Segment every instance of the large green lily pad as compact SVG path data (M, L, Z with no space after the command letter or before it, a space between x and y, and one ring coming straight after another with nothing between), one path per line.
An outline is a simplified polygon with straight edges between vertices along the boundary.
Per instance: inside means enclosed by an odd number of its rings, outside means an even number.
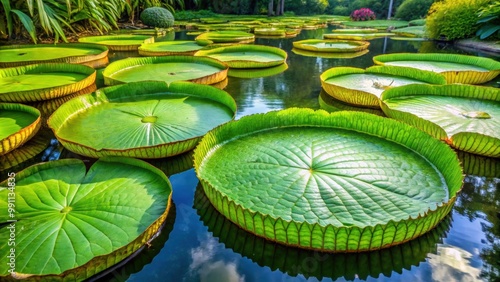
M265 68L279 65L284 63L287 57L287 53L281 49L274 47L259 45L247 45L243 44L241 45L236 45L220 47L207 50L201 50L196 52L195 56L206 56L225 62L231 68Z
M403 244L376 251L357 253L320 253L316 251L285 246L256 236L242 229L227 219L214 208L200 186L195 191L194 207L203 223L218 241L228 249L250 259L261 267L268 267L273 271L278 270L294 277L298 276L310 279L314 277L320 281L325 278L335 280L366 280L370 278L379 278L381 274L389 278L395 273L400 273L405 269L409 269L413 266L417 266L424 261L429 253L435 253L437 245L446 235L451 223L451 215L447 217L431 231L416 239Z
M370 20L366 21L349 21L343 22L343 25L348 27L363 28L369 28L382 29L386 29L390 27L398 28L405 27L409 25L409 22L405 21L393 20Z
M351 34L368 33L377 33L378 31L378 29L370 28L351 28L347 29L347 28L345 29L336 29L332 30L332 33L347 33Z
M399 67L383 66L386 68L379 68L382 66L373 66L365 70L351 67L335 67L323 72L320 76L322 87L329 95L343 102L358 106L375 108L379 109L379 99L381 94L387 89L403 85L412 84L422 84L426 83L437 84L445 84L446 82L443 76L436 73L409 68Z
M431 86L408 86L392 89L383 94L381 98L381 108L387 116L406 122L427 132L435 137L445 141L457 149L472 153L492 157L500 157L500 89L496 88L457 84L453 85Z
M8 153L17 148L33 137L41 127L40 120L41 120L40 113L37 109L26 105L14 103L0 103L0 156Z
M432 229L450 211L463 182L462 170L455 153L449 146L421 131L403 123L369 114L353 112L340 112L329 114L324 111L315 111L308 109L290 109L244 117L237 121L228 123L211 131L204 137L195 151L194 162L195 169L207 196L218 211L245 230L257 235L279 243L311 249L340 252L356 252L383 248L402 243L417 237Z
M183 56L166 56L160 57L127 58L114 62L107 66L103 72L104 82L107 85L113 85L125 83L151 80L162 81L169 83L176 81L189 81L202 84L212 84L220 82L227 78L227 72L229 67L224 63L216 59L205 57Z
M64 104L50 117L48 124L59 141L69 150L78 154L95 158L110 155L128 156L142 158L161 158L176 155L193 149L203 135L209 130L234 118L236 107L234 100L228 93L214 87L185 82L176 82L169 85L163 82L150 81L124 84L100 89L94 93L77 97Z
M1 257L7 257L11 252L11 248L15 248L15 270L14 277L27 277L32 279L57 280L83 280L119 262L144 245L158 230L165 219L171 204L171 186L166 176L159 170L140 160L124 158L106 158L98 160L87 172L83 160L68 159L44 163L31 167L15 175L15 210L10 217L3 212L1 218L0 238L6 243L12 231L15 235L15 247L4 243L0 247ZM0 204L6 208L12 191L8 189L10 180L0 183ZM0 267L0 277L6 278L10 276L10 266L4 262Z
M96 71L91 67L66 63L47 63L45 64L37 64L4 69L0 69L0 101L7 102L33 102L52 99L60 97L77 92L93 84L96 78Z
M154 37L147 35L107 35L105 36L96 36L82 37L78 39L79 42L90 43L102 45L106 46L109 50L118 51L133 51L138 49L142 44L147 43L154 43Z
M323 34L323 38L326 39L347 40L359 40L357 41L369 40L379 38L395 36L395 34L393 33L331 33L327 34Z
M214 43L249 43L255 41L255 35L253 34L241 31L214 31L212 32L206 32L199 35L195 38L197 42L201 40L208 40Z
M56 45L50 44L24 45L20 45L4 46L0 47L0 68L14 67L32 64L55 62L73 63L89 65L93 67L107 63L108 48L104 46L100 46L92 44L62 43Z
M386 116L381 109L376 109L364 107L358 107L344 102L334 98L330 95L323 89L322 89L319 96L318 95L318 100L320 108L328 112L346 111L357 111L369 113L381 116Z
M178 55L192 55L204 47L199 45L194 41L165 41L163 42L159 42L141 45L138 49L139 54L142 56L155 56Z
M372 57L375 64L383 65L381 64L408 67L431 71L438 72L445 76L448 83L477 84L481 84L489 81L496 77L500 72L500 62L488 58L473 56L454 54L428 53L398 53L394 54L385 54Z
M229 69L228 74L229 77L244 78L253 78L266 77L276 75L282 73L288 69L288 65L285 63L272 67L265 68L249 69L234 69L236 68Z
M255 28L254 29L254 34L258 36L262 36L260 35L267 36L275 36L282 37L286 36L286 30L285 28L273 27L257 27Z
M311 39L306 40L298 41L293 42L294 48L302 49L310 51L319 52L357 52L365 50L369 47L370 43L366 41L342 40L327 40Z
M368 53L370 53L368 49L362 51L356 52L341 52L343 53L337 52L332 53L328 52L319 52L309 51L301 49L296 48L292 48L292 52L299 55L304 56L311 57L315 57L331 59L349 59L359 57Z

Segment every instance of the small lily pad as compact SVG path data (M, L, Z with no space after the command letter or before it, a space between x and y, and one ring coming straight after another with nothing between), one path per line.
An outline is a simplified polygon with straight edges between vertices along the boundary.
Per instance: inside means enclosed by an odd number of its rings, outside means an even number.
M214 43L249 43L255 41L255 35L253 34L241 31L214 31L212 32L206 32L201 34L195 38L197 42L201 40L208 40Z
M228 64L230 68L265 68L279 65L284 63L287 57L287 53L281 49L273 47L261 45L249 45L244 44L240 45L234 45L215 48L207 50L201 50L196 53L195 56L207 56L219 60Z
M138 49L139 54L142 56L156 56L179 55L192 55L204 47L200 45L193 41L165 41L163 42L159 42L141 45Z
M8 153L22 145L36 134L40 128L41 114L37 109L26 105L14 103L0 103L0 156Z
M294 48L302 49L310 51L319 52L337 52L335 53L344 52L357 52L365 50L369 47L370 43L366 41L342 40L327 40L311 39L306 40L298 41L293 42Z

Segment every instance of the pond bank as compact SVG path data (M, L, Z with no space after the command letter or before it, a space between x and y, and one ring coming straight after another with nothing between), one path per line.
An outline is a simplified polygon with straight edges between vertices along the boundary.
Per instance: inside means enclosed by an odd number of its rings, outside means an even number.
M496 55L500 55L500 41L487 41L472 38L468 39L463 39L455 41L454 43L457 47L476 50L478 51L482 51L490 53L495 53Z

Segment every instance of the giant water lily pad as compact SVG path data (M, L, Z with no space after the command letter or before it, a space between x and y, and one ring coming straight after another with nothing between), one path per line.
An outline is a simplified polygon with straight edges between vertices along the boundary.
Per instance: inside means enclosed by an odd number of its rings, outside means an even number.
M195 194L194 206L202 222L224 247L249 259L263 267L268 267L273 271L278 270L293 277L297 276L309 278L314 277L320 281L325 278L335 280L366 280L372 277L376 279L382 275L389 277L395 273L401 273L404 269L408 270L424 261L429 253L435 253L437 245L447 233L451 222L451 215L447 217L431 231L418 238L407 243L376 251L357 253L320 253L316 251L285 246L256 236L242 229L227 219L214 208L204 193L201 187L197 187Z
M41 120L40 113L37 109L23 104L5 103L0 103L0 156L5 154L15 149L23 144L34 136L41 127L40 120Z
M216 128L206 135L195 150L194 167L207 196L218 211L245 230L262 237L281 243L305 248L341 252L354 252L379 249L402 243L417 237L432 229L450 210L462 185L463 177L459 162L453 150L447 145L419 130L403 123L365 113L345 112L331 113L306 109L290 109L248 116Z
M113 85L125 83L151 80L162 81L169 83L176 81L189 81L202 84L212 84L220 82L227 78L227 72L229 67L224 63L212 58L188 56L165 56L163 57L154 57L132 58L125 59L114 62L107 66L103 72L104 82L107 85Z
M14 67L32 64L55 62L73 63L89 65L93 67L97 67L107 63L108 48L104 46L100 46L92 44L81 44L73 43L69 44L61 43L56 45L50 44L24 45L20 45L4 46L0 47L0 68Z
M0 101L9 102L33 102L52 99L77 92L93 84L96 78L96 71L92 68L87 66L64 63L47 63L45 64L37 64L4 69L0 69Z
M323 72L320 76L322 87L329 95L341 101L354 105L366 107L379 108L379 99L381 94L387 89L403 85L419 83L443 84L447 83L443 76L429 71L422 71L410 68L385 66L382 69L381 66L374 66L365 70L357 68L347 67L335 67Z
M380 64L408 67L437 72L445 76L448 83L481 84L491 80L500 74L500 62L488 58L473 56L454 54L428 53L397 53L395 54L385 54L372 57L375 64Z
M2 213L0 233L0 238L6 243L11 233L15 231L15 270L14 277L28 277L33 279L58 280L83 280L119 262L144 245L158 230L165 219L171 204L171 186L166 176L159 170L140 160L124 158L105 158L98 160L87 172L84 162L74 159L68 159L44 163L29 168L15 175L15 195L16 203L13 217L8 217L6 213ZM0 204L6 208L10 191L7 180L0 184ZM10 276L8 263L3 263L0 267L0 278ZM5 258L10 252L11 247L3 243L0 247L0 254ZM7 221L12 219L17 220L14 224ZM8 228L15 225L15 229Z
M352 34L367 33L377 33L378 31L378 29L370 28L351 28L347 29L347 28L345 29L336 29L332 30L332 33L348 33Z
M288 69L288 64L284 63L277 66L264 68L246 69L234 69L236 68L229 69L228 74L229 77L244 78L252 78L267 77L275 75L282 73Z
M284 63L287 57L287 53L281 49L274 47L259 45L235 45L231 46L227 46L215 48L207 50L201 50L196 53L195 56L206 56L225 62L231 68L262 68L276 66Z
M141 45L138 49L139 54L143 56L155 56L178 55L192 55L204 47L199 45L194 41L165 41L163 42L158 42L149 44L145 44Z
M96 36L82 37L78 39L79 42L90 43L96 44L103 45L114 51L134 51L138 49L142 44L147 43L154 43L154 37L147 35L108 35L104 36Z
M390 27L397 28L405 27L409 25L409 22L405 21L393 20L370 20L366 21L349 21L343 22L343 25L348 27L361 28L369 28L382 29L386 29Z
M315 57L331 59L349 59L359 57L368 53L370 53L368 49L362 51L356 52L321 52L309 51L301 49L296 48L292 48L292 52L299 55L304 56L311 57Z
M253 34L241 31L215 31L213 32L206 32L201 34L195 38L197 42L201 40L208 40L214 43L249 43L255 41L255 35Z
M330 95L323 89L322 89L319 96L318 95L318 100L320 108L328 112L347 111L357 111L369 113L381 116L386 116L381 109L376 109L364 107L358 107L344 102L334 98Z
M234 100L228 93L214 87L185 82L176 82L169 85L162 82L149 82L132 83L99 89L95 93L77 97L64 104L50 117L48 124L59 141L69 150L78 154L95 158L110 155L128 156L142 158L161 158L176 155L193 149L203 135L209 130L234 118L236 107Z
M389 90L381 96L381 108L387 116L406 122L423 130L437 138L445 141L457 149L476 154L492 157L500 157L500 89L496 88L457 84L453 85L432 86L428 85L420 86L407 86Z
M311 39L306 40L298 41L293 42L294 48L302 49L310 51L319 52L357 52L365 50L369 47L370 43L366 41L342 40L327 40Z
M323 38L326 39L347 40L359 40L357 41L369 40L386 37L396 36L395 35L394 33L331 33L329 34L323 34Z
M255 28L254 29L254 34L258 36L262 36L260 35L267 36L275 36L282 37L286 36L286 30L285 28L269 27L257 27Z

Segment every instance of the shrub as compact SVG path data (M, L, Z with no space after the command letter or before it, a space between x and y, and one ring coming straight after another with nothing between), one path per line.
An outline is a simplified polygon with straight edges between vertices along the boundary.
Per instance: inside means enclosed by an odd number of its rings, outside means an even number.
M476 23L478 19L477 13L479 9L487 4L490 0L443 0L438 2L433 3L429 10L426 22L426 28L429 38L436 39L452 40L470 37L475 34L478 29Z
M140 15L140 19L145 25L157 28L168 28L174 26L174 17L171 12L164 8L160 7L151 7L143 10Z
M409 22L409 26L425 26L426 24L426 19L418 19L410 21Z
M371 20L375 20L376 16L375 16L374 12L367 8L363 8L356 10L351 13L350 18L355 21L362 21Z
M336 6L333 10L333 14L336 15L347 16L351 15L349 13L349 8L344 6Z
M200 10L196 11L187 10L183 11L179 11L175 12L175 20L190 20L204 18L209 18L218 17L219 15L209 10Z
M396 9L395 17L404 20L408 21L425 17L427 14L429 9L434 1L432 0L406 0Z

